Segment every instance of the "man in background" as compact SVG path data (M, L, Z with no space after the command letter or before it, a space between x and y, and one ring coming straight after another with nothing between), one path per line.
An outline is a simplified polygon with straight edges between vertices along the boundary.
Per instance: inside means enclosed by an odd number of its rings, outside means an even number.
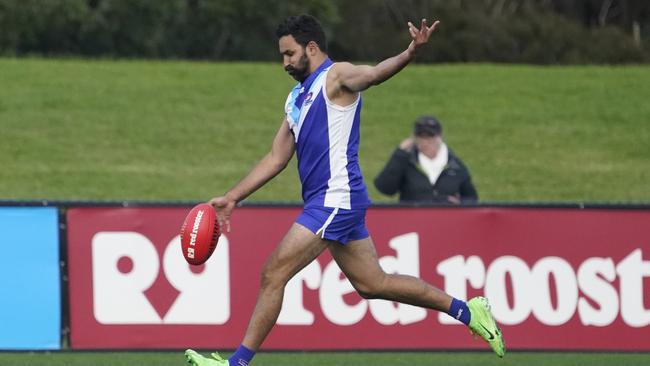
M424 115L417 118L414 125L413 135L402 142L394 152L385 166L374 181L376 187L382 194L393 195L399 192L399 202L416 202L450 204L458 204L462 202L475 202L479 199L477 192L472 182L469 171L463 162L448 147L442 138L442 124L433 116Z

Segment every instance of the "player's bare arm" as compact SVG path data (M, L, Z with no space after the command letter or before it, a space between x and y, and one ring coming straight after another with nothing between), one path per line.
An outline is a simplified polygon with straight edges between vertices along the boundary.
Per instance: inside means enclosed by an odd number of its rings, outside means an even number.
M431 26L427 26L427 19L422 19L421 27L419 29L410 22L408 22L408 28L412 39L406 50L399 54L383 61L374 66L362 65L356 65L345 62L335 64L330 71L328 79L328 97L337 104L344 105L351 104L356 98L356 93L363 91L374 85L377 85L390 78L404 68L415 56L420 47L426 44L440 22L436 20Z
M208 202L216 209L219 223L223 227L228 231L230 230L230 217L236 203L244 199L261 187L284 169L293 156L295 149L295 144L293 136L289 130L288 123L284 119L274 139L271 150L267 153L247 175L223 196L213 198Z

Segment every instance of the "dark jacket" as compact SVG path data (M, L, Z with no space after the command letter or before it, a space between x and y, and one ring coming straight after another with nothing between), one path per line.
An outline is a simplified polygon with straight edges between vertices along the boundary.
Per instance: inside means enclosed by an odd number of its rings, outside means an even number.
M374 181L376 187L382 194L391 195L400 192L399 202L410 202L414 201L440 203L450 203L448 196L459 195L462 202L474 202L478 201L478 195L472 182L469 171L460 159L449 149L449 155L448 162L434 185L431 185L428 177L421 167L418 161L418 151L414 147L410 153L397 147L384 168Z

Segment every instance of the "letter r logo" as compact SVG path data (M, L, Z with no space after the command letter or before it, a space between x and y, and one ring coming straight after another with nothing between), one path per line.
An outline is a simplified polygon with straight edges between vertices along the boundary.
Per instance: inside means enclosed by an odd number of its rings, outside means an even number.
M160 270L160 259L153 243L145 236L136 232L99 232L92 239L93 308L95 317L100 324L223 324L230 318L229 260L228 239L222 235L217 248L201 273L192 272L180 251L180 236L175 237L165 248L162 262L165 276L171 285L180 292L162 319L145 295L145 291L154 285ZM133 265L126 269L120 267L118 263L123 257L129 258Z

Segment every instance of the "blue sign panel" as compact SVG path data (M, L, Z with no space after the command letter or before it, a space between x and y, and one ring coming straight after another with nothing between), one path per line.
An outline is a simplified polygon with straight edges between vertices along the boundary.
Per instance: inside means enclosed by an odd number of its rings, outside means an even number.
M0 207L0 292L0 350L55 350L61 348L61 303L58 217L56 208L42 207L34 208L30 207L18 208Z

